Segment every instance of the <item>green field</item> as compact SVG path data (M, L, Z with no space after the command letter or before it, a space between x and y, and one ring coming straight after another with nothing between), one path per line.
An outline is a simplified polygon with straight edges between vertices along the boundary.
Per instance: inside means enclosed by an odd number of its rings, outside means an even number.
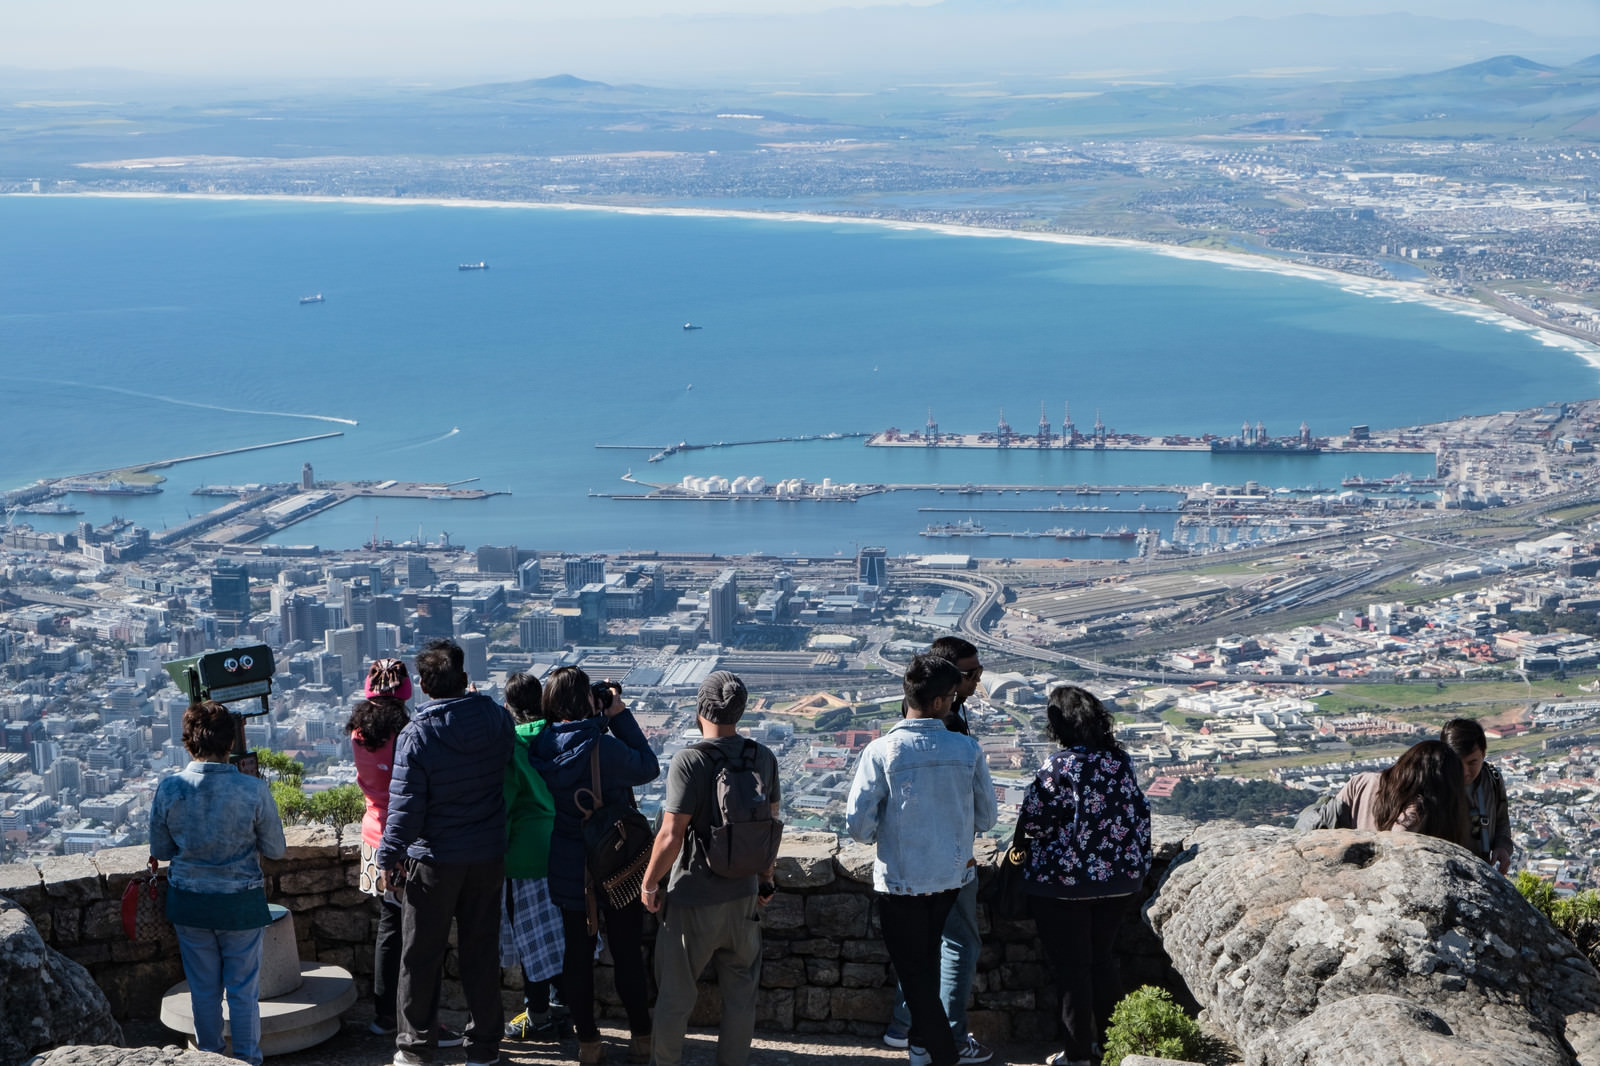
M1581 695L1580 682L1593 682L1593 675L1560 680L1544 679L1525 682L1520 679L1488 682L1404 683L1336 687L1332 694L1315 698L1318 709L1330 715L1364 710L1379 714L1388 711L1421 712L1439 716L1440 721L1456 716L1475 717L1532 701L1562 697L1577 698Z

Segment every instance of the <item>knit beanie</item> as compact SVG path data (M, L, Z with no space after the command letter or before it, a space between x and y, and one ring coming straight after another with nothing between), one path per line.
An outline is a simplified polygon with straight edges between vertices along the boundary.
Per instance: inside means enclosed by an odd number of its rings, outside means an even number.
M745 685L739 677L730 671L716 671L706 678L699 689L697 699L698 715L716 725L735 725L741 718L746 706L748 695Z

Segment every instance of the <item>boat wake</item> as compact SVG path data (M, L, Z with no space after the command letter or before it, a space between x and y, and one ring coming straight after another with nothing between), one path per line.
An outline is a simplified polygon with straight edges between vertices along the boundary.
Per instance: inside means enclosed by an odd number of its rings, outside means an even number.
M38 383L108 392L180 406L238 414L310 420L353 426L359 425L358 420L341 417L309 413L237 408L148 393L109 385L62 380L25 378L16 380L30 380Z
M453 427L449 430L437 436L413 443L396 447L391 451L398 452L412 450L428 446L446 440L461 433L460 427Z

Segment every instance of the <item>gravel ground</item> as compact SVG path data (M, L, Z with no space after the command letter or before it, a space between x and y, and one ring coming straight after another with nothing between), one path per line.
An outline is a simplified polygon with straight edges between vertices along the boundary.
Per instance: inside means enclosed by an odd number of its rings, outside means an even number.
M749 1066L833 1066L840 1063L905 1064L908 1053L886 1047L874 1037L816 1034L784 1034L757 1032ZM341 1032L323 1044L301 1052L269 1059L269 1066L385 1066L392 1061L393 1038L371 1035L367 1030L369 1018L347 1016ZM558 1043L503 1041L500 1061L511 1066L554 1066L576 1063L577 1045L575 1038ZM1057 1047L1034 1043L997 1048L992 1063L996 1066L1038 1066ZM691 1030L684 1056L685 1066L715 1066L716 1031L710 1029ZM154 1022L130 1023L124 1027L126 1044L159 1046L179 1043L182 1038ZM604 1028L610 1066L623 1066L627 1037L625 1028ZM434 1061L439 1066L463 1066L466 1057L462 1048L437 1050ZM460 1025L466 1020L445 1012L445 1024Z

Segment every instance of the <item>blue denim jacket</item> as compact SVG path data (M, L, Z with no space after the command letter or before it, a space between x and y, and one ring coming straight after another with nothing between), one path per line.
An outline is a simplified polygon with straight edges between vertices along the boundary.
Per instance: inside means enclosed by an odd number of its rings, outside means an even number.
M868 745L861 757L847 802L846 823L851 838L877 845L873 886L882 893L912 895L957 889L977 875L972 863L974 834L993 826L997 817L997 802L990 775L977 742L972 737L950 731L941 719L907 719Z
M151 807L150 853L153 858L171 860L169 879L174 887L191 892L235 893L265 885L259 858L282 859L286 845L279 814L266 781L243 774L230 763L191 761L183 771L160 781Z

